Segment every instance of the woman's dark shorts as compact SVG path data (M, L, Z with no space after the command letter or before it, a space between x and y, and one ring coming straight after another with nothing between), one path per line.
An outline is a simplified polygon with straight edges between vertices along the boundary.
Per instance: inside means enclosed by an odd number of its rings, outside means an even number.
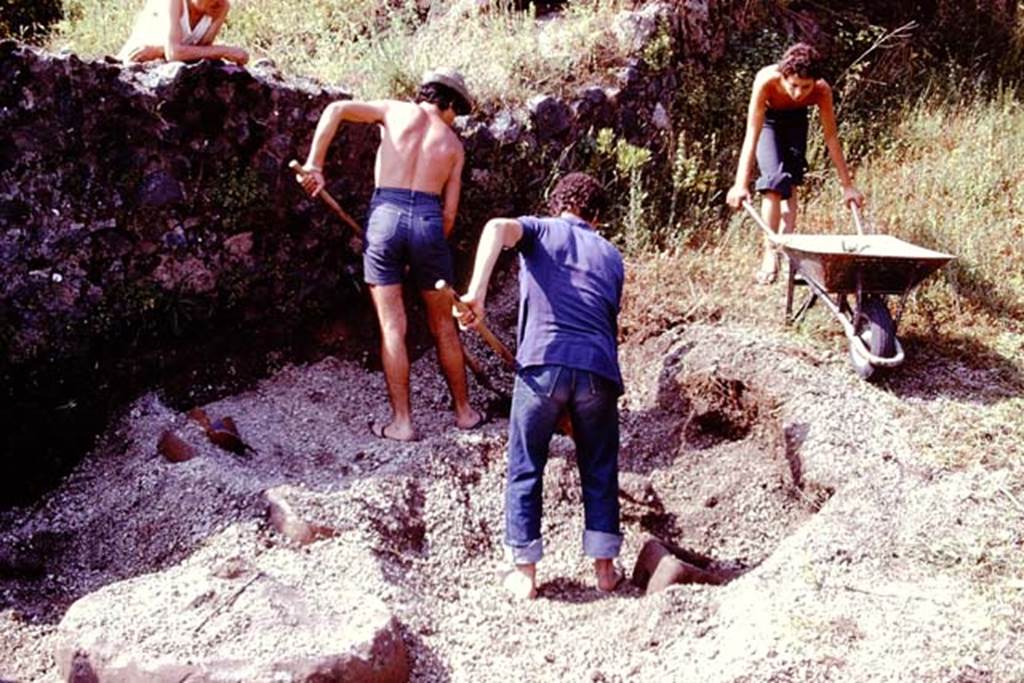
M439 195L397 188L378 188L374 192L370 207L364 243L363 262L365 283L376 285L400 284L407 264L413 282L421 290L433 290L437 279L444 279L451 284L453 278L451 253L443 231L443 214Z
M792 196L793 187L801 185L807 168L806 153L808 130L808 108L787 110L766 110L764 125L758 141L756 156L760 174L755 184L755 189L759 192L778 192L784 200Z

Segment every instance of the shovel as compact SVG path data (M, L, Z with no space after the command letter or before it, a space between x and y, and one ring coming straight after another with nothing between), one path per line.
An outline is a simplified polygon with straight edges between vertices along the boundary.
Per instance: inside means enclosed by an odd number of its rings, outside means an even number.
M511 352L493 333L482 320L474 327L483 339L495 352L507 367L515 369L516 365L515 357ZM469 311L468 305L461 301L457 294L445 280L441 279L435 283L435 289L444 292L449 295L455 308L461 315ZM571 421L568 413L564 412L558 417L557 430L570 438L574 438Z
M363 232L361 227L340 205L326 189L321 189L317 194L321 199L340 219L354 230L357 236L362 237ZM300 163L294 159L289 162L289 168L295 173L297 177L305 178L309 175L302 167Z

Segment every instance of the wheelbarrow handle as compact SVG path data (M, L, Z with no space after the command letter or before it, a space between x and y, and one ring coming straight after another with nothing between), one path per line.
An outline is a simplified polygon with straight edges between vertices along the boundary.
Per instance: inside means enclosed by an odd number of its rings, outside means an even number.
M354 230L357 236L362 237L362 228L340 205L326 189L321 189L317 194L339 218ZM304 177L308 175L299 162L292 159L289 163L289 168L298 176Z
M851 201L849 204L852 214L855 226L859 235L865 235L865 232L860 209L855 202Z
M743 207L754 220L758 227L763 231L770 242L777 244L781 242L779 237L768 225L762 218L753 205L749 200L743 200Z

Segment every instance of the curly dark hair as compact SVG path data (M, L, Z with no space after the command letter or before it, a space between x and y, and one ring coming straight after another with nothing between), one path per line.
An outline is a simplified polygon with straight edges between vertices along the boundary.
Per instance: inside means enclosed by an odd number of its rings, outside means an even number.
M421 85L415 98L415 103L428 102L436 105L443 111L449 108L453 109L457 115L462 116L469 114L471 109L470 104L455 90L441 83L432 82Z
M817 49L807 43L799 42L789 47L785 52L779 62L778 67L780 72L784 77L794 75L803 78L811 78L816 80L823 77L823 60Z
M557 183L548 200L548 207L551 214L557 216L566 211L570 212L589 222L593 222L606 207L607 198L604 189L598 181L588 174L580 172L574 172L565 176Z

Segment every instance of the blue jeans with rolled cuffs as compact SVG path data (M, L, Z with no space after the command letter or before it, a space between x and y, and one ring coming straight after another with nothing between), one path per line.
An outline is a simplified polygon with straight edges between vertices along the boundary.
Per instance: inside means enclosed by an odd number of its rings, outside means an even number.
M585 513L583 552L594 560L618 557L622 541L619 524L618 479L619 430L617 401L619 388L611 381L591 372L558 365L522 367L517 373L514 386L510 422L508 468L506 491L506 528L505 543L514 564L535 564L543 555L541 524L543 493L543 475L549 452L549 444L563 409L568 409L575 437Z

